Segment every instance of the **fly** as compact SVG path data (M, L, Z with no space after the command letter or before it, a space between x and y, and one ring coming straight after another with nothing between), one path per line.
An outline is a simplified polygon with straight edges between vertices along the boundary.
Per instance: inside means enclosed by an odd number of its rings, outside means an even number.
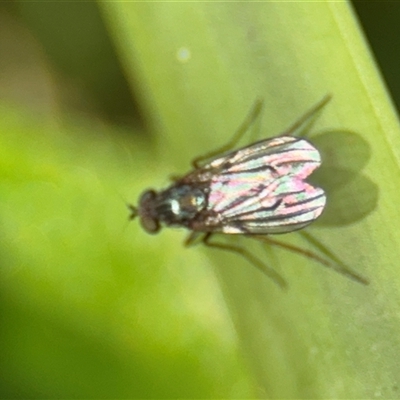
M285 280L274 270L246 249L238 246L211 240L215 234L241 235L284 248L315 260L363 284L368 284L367 280L343 266L330 262L313 252L272 239L269 235L287 233L304 228L318 218L323 211L326 203L326 195L323 189L313 186L305 180L321 165L320 153L309 141L295 135L305 124L309 123L331 98L326 96L293 125L287 132L277 137L261 140L236 150L232 150L261 111L261 103L257 102L252 112L227 145L204 156L196 158L192 163L194 169L184 176L177 179L168 187L162 191L146 190L140 197L138 206L129 205L131 219L138 217L144 230L152 234L158 233L162 226L182 227L191 231L184 244L188 246L200 241L207 246L235 253L243 257L282 287L286 286Z

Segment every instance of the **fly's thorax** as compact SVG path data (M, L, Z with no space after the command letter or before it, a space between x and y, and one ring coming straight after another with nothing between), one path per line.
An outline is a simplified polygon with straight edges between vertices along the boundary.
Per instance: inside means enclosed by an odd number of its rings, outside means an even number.
M185 225L207 206L207 194L205 190L200 187L194 186L192 185L180 184L171 187L162 192L158 196L156 210L159 220L168 225Z

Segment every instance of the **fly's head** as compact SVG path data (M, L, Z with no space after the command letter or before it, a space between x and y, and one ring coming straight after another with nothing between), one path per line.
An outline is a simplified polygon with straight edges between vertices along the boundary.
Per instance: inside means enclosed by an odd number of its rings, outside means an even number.
M158 216L156 211L157 199L158 193L151 189L144 192L140 197L138 206L136 207L130 204L128 206L131 212L129 218L131 220L136 219L134 218L139 217L140 223L144 230L149 233L153 234L157 233L160 229L160 225Z
M130 213L129 219L139 218L142 228L149 233L157 233L160 229L162 224L167 226L188 227L192 222L194 218L206 208L207 204L207 194L204 189L196 185L177 184L179 185L173 185L166 189L159 192L152 190L145 191L141 196L137 207L129 205Z

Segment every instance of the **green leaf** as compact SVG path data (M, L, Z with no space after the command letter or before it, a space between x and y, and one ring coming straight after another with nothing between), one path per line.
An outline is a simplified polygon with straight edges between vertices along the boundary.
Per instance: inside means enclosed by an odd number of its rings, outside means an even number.
M32 106L31 111L0 99L0 205L1 235L0 301L1 398L344 398L398 397L400 331L398 314L399 288L397 265L399 246L397 194L399 185L400 143L399 127L387 94L349 6L341 2L100 2L99 6L140 110L144 113L145 130L124 129L62 109L54 98L61 91L53 85L55 64L70 77L89 82L92 94L114 93L99 100L99 110L128 98L123 78L107 81L118 67L118 62L97 63L111 47L90 3L71 4L59 3L45 3L46 14L38 3L18 3L26 19L33 18L42 39L39 46L22 28L22 35L29 45L14 36L16 23L3 17L1 29L16 55L25 50L15 65L4 57L2 82L17 87L18 96ZM249 134L248 140L280 134L328 92L334 96L307 135L321 151L325 163L313 178L328 192L326 213L303 234L295 233L277 238L287 243L331 254L371 281L365 287L311 260L275 247L261 246L247 238L229 237L227 241L247 248L282 275L290 286L285 292L240 257L202 247L182 248L185 232L166 228L157 236L146 235L136 220L128 225L126 203L135 202L144 189L168 186L170 176L184 174L190 167L190 159L226 144L256 101L262 99L264 116ZM25 82L35 82L50 99L48 107L41 108L44 96L33 96ZM30 55L28 65L25 48L37 52L39 62ZM123 107L115 107L109 120L116 120ZM66 78L69 97L77 91ZM93 39L82 29L93 25ZM82 57L86 68L84 73L77 68ZM72 35L67 27L83 27ZM43 57L41 48L55 47ZM77 48L74 60L67 55ZM62 16L64 26L54 16Z
M311 141L324 134L323 147L326 166L320 176L330 196L326 219L308 229L321 243L353 269L369 278L371 285L363 286L324 269L314 262L278 249L257 252L286 278L290 285L288 292L283 292L245 263L231 255L203 250L213 261L239 337L243 353L258 383L260 397L283 398L343 398L398 397L399 365L395 356L400 350L400 323L398 318L399 282L397 267L400 240L397 195L400 185L399 162L400 139L398 122L386 91L350 7L345 2L202 2L100 3L135 95L146 108L148 120L157 136L158 147L152 161L148 160L143 170L161 159L183 173L191 158L220 146L230 138L256 99L264 100L264 118L259 132L264 137L279 134L328 92L334 99L326 108L309 136ZM283 239L306 248L311 245L296 233ZM143 236L139 243L153 243L151 239ZM165 234L158 239L162 244L167 239ZM334 155L348 154L344 160ZM154 175L154 185L161 181ZM240 243L248 247L245 237Z
M27 19L36 17L36 25L43 29L39 36L46 36L63 56L59 58L50 51L44 56L42 49L52 47L26 34L26 28L10 16L1 14L1 40L2 80L0 107L0 217L1 224L0 323L0 398L193 398L251 397L254 393L252 380L238 352L238 340L214 275L198 251L181 251L182 234L166 231L162 238L145 236L138 224L128 224L128 210L125 203L136 200L142 188L153 184L156 176L163 182L171 166L150 152L151 145L141 130L111 126L109 121L120 115L121 107L102 118L91 109L85 89L85 73L75 67L82 57L84 66L93 68L89 86L99 95L104 91L95 85L98 77L110 78L104 72L102 58L107 51L90 8L94 3L20 3ZM87 34L74 55L73 72L67 76L52 71L66 59L74 44L83 34ZM82 107L78 113L59 99L67 93L73 105ZM122 81L110 75L113 91ZM85 26L94 26L96 41L88 39L92 31ZM71 36L66 27L82 27ZM16 105L18 100L30 106ZM115 68L104 68L108 73ZM11 92L16 97L3 95Z

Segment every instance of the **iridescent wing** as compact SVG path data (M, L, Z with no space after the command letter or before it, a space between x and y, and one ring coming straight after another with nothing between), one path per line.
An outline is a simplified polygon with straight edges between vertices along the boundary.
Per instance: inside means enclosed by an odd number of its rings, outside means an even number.
M198 170L187 176L185 180L192 177L201 181L207 181L209 189L207 212L209 217L202 216L202 223L204 230L220 232L231 234L257 234L284 233L303 228L317 218L322 212L325 206L326 198L324 191L320 188L314 187L304 181L321 163L320 153L305 139L288 136L281 136L272 139L260 141L256 143L215 159ZM201 226L195 228L200 230Z

